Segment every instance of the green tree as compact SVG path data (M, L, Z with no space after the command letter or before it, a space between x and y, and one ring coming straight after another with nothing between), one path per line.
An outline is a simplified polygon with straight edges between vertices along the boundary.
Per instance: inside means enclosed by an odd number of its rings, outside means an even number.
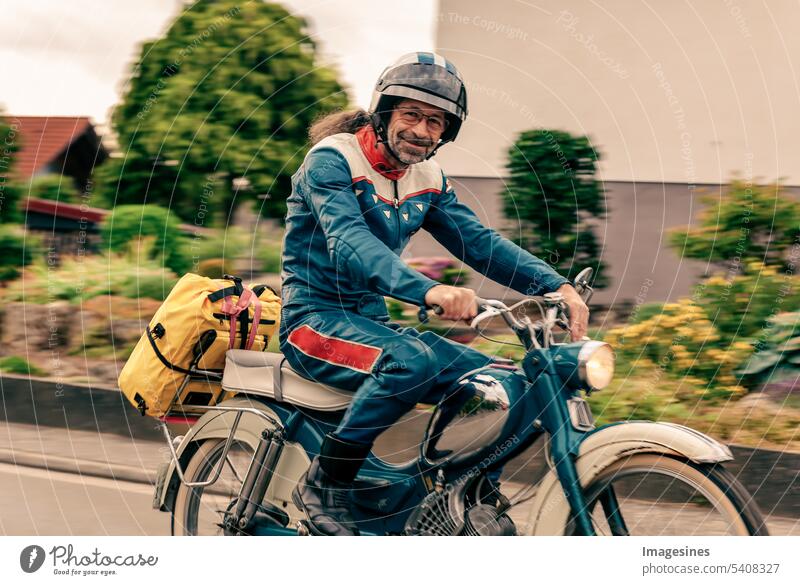
M314 44L305 32L306 22L278 5L259 1L221 0L201 0L185 7L162 38L144 44L120 103L111 117L122 154L98 169L98 184L102 186L102 195L110 203L155 203L169 208L186 221L207 224L210 215L220 211L227 213L243 198L263 198L262 214L283 219L291 175L299 166L307 148L307 129L313 119L325 112L345 106L348 100L332 69L319 65Z
M168 210L156 205L123 205L118 207L102 222L101 231L105 249L114 252L127 252L135 242L148 241L148 245L138 246L138 251L146 253L149 257L141 260L163 259L163 265L180 275L190 268L191 262L188 252L188 242L180 228L178 220Z
M13 168L16 152L20 149L19 136L19 129L14 121L4 116L3 109L0 107L0 223L15 223L20 221L21 217L18 207L19 200L22 195L22 190L17 182L13 178Z
M706 195L700 199L706 205L699 214L697 225L671 229L669 235L669 242L678 253L685 257L698 259L725 266L734 274L746 272L749 264L773 266L783 269L798 263L797 253L792 260L790 250L797 243L800 236L800 203L784 193L779 185L757 185L734 178L723 192Z
M509 150L507 167L510 173L508 187L503 194L505 216L519 227L509 231L508 236L522 247L548 262L560 273L571 278L587 265L595 268L594 285L599 288L608 284L604 273L605 265L599 258L599 246L591 226L593 221L606 215L601 184L595 178L597 161L601 157L586 136L574 136L566 132L542 129L522 132Z

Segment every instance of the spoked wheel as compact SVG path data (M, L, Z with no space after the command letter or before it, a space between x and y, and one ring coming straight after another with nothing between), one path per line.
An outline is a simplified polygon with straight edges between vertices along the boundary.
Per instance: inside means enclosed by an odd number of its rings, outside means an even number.
M254 453L249 444L234 440L229 450L223 468L217 481L209 486L190 488L181 483L176 495L175 506L172 516L172 535L223 535L226 512L233 508ZM225 440L205 440L192 457L187 467L185 475L188 481L193 482L205 481L212 478L224 449Z
M766 524L753 499L739 482L720 465L700 464L656 454L636 454L618 461L603 470L584 491L587 504L595 531L601 535L768 535ZM569 521L566 534L575 534L575 524Z

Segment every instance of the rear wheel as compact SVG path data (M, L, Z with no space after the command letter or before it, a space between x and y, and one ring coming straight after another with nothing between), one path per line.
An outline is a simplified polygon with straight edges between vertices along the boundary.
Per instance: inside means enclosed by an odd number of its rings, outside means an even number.
M768 535L766 524L753 499L735 477L718 464L699 464L658 454L636 454L615 462L603 470L583 491L595 531L601 535ZM567 535L575 533L575 524L570 520L566 530Z
M234 441L229 450L218 480L209 486L191 488L182 483L178 490L172 515L172 535L222 535L226 514L234 505L255 450L249 444L239 441ZM185 476L189 482L206 481L212 477L216 470L224 449L225 439L209 439L202 443L187 465Z

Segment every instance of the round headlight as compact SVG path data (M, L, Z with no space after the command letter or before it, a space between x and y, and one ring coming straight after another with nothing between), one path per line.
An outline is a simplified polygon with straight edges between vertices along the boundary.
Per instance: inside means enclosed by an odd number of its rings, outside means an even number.
M599 390L605 388L613 379L615 364L615 358L614 353L610 345L604 342L598 341L588 341L582 347L578 355L578 369L581 380L587 385L590 390Z

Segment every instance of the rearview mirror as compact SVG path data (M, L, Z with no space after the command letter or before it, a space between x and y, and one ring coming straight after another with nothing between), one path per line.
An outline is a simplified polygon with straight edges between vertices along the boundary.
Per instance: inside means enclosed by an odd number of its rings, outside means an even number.
M593 274L593 267L587 267L578 273L573 280L573 285L577 292L583 297L585 302L588 302L593 293L593 289L590 283L591 278Z

